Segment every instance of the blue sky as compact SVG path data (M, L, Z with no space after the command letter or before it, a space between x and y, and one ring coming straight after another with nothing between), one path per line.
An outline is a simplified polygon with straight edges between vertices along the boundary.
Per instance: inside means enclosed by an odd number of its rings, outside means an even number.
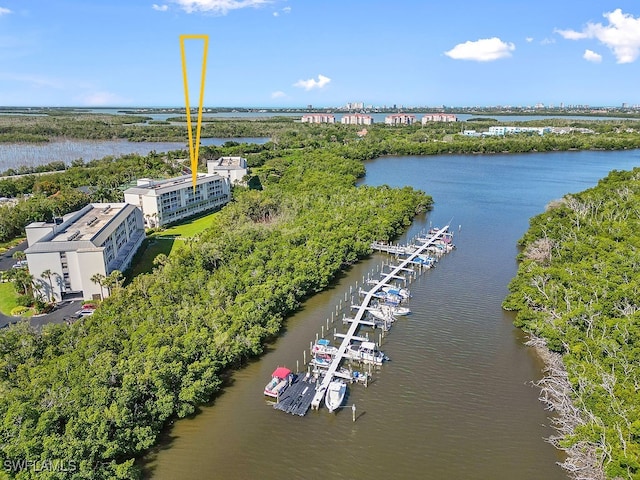
M210 38L205 96L206 106L338 106L350 102L362 102L366 105L465 106L558 104L640 105L640 3L636 0L487 0L483 1L385 0L0 0L0 106L184 106L179 36L183 34L207 34ZM203 43L190 40L187 44L191 103L197 100Z

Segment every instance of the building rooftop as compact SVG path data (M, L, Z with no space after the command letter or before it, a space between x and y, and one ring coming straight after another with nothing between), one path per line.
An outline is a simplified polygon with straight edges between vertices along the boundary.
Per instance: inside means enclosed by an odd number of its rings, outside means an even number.
M137 207L124 203L93 203L85 206L82 210L65 215L61 223L33 222L26 228L37 228L48 227L52 229L52 233L48 234L29 246L25 253L31 253L88 249L98 248L97 238L101 231L118 215L122 213L128 215L130 210Z
M209 160L207 165L212 165L217 168L226 169L241 169L246 168L241 165L247 162L243 162L244 158L242 157L221 157L215 160Z
M100 230L113 219L115 215L121 211L127 204L91 204L91 208L63 230L58 231L49 242L62 242L81 241L86 240L91 241Z
M146 183L140 181L138 186L129 188L123 193L128 194L134 194L145 195L153 191L158 192L164 189L173 189L173 187L181 187L192 183L192 176L189 174L167 179L158 180L146 179ZM203 173L197 173L197 183L202 183L203 180L213 177L217 177L219 175Z

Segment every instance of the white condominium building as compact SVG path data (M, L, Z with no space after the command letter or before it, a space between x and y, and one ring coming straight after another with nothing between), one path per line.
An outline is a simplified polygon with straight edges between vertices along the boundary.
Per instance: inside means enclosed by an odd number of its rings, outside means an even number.
M301 123L331 123L331 124L335 123L335 116L328 114L304 114L301 119Z
M416 119L415 115L403 114L392 114L386 116L384 123L388 125L411 125L415 123Z
M124 191L125 202L138 206L142 210L145 223L148 227L161 226L218 208L229 202L230 198L230 179L214 174L198 173L194 190L191 175L186 175L179 177L163 180L138 179L138 186L130 188Z
M208 174L216 174L222 177L228 178L231 184L241 183L248 172L246 159L242 157L235 157L230 156L226 157L221 157L216 160L208 160L207 163Z
M46 299L62 300L64 294L81 294L84 299L93 299L108 295L108 290L91 280L95 274L108 275L115 270L124 271L130 266L133 257L145 238L144 225L140 209L133 205L122 203L107 204L101 203L92 203L78 211L70 213L53 223L35 222L26 227L28 247L25 251L29 271L41 289Z
M423 115L421 121L423 125L429 122L457 122L457 117L453 114L435 113L433 114L427 114Z
M550 127L535 127L513 126L491 126L489 128L488 135L493 136L500 136L509 134L526 133L536 133L542 136L546 133L552 132Z
M373 118L371 115L361 114L345 114L341 119L341 124L364 125L369 125L373 124Z

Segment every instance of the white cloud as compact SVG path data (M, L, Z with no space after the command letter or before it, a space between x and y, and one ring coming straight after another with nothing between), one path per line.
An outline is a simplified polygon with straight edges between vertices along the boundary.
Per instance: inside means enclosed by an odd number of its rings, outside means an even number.
M169 7L166 4L164 5L153 4L152 6L153 10L160 11L167 11Z
M588 38L588 35L586 33L573 31L574 30L565 30L555 29L554 32L560 34L563 38L571 40L575 40Z
M0 16L7 14L13 13L12 12L12 11L6 8L2 7L0 7Z
M76 100L81 102L83 106L117 106L130 103L128 100L114 93L103 91L99 91L77 96Z
M176 3L187 13L202 12L225 15L230 11L240 9L253 7L254 8L266 4L271 3L271 0L172 0Z
M284 14L288 14L292 11L291 7L285 7L281 9L281 12L286 13ZM272 13L274 17L279 17L280 15L280 11L276 11Z
M327 85L327 84L331 82L331 79L321 74L318 75L318 81L312 78L307 80L300 80L292 85L296 87L303 88L308 91L316 88L320 89Z
M542 45L548 45L556 43L555 39L551 38L545 38L539 43Z
M599 54L591 50L587 49L586 49L584 55L583 53L583 58L588 61L596 63L600 63L602 60L602 56Z
M287 97L286 93L282 91L276 91L271 93L271 98L274 99L283 98Z
M618 63L633 63L640 55L640 17L636 18L632 15L623 13L621 9L617 9L612 12L603 13L603 17L607 19L610 24L604 25L601 23L588 23L581 32L570 30L562 30L556 29L555 32L559 34L565 39L574 40L594 38L598 40L612 51Z
M483 62L486 61L492 61L511 56L511 51L515 50L515 45L512 43L506 43L495 37L487 39L480 39L474 42L470 41L456 45L454 48L444 53L452 59L461 60L470 60Z
M526 39L525 39L527 43L529 43L533 42L534 38L532 37L526 37Z

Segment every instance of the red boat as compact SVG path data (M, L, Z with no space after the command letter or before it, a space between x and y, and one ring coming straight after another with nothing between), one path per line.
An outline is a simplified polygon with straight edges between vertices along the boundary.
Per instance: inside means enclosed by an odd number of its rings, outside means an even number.
M276 398L293 382L294 376L292 372L288 368L284 367L278 367L272 374L272 378L270 382L266 385L264 391L264 395Z

